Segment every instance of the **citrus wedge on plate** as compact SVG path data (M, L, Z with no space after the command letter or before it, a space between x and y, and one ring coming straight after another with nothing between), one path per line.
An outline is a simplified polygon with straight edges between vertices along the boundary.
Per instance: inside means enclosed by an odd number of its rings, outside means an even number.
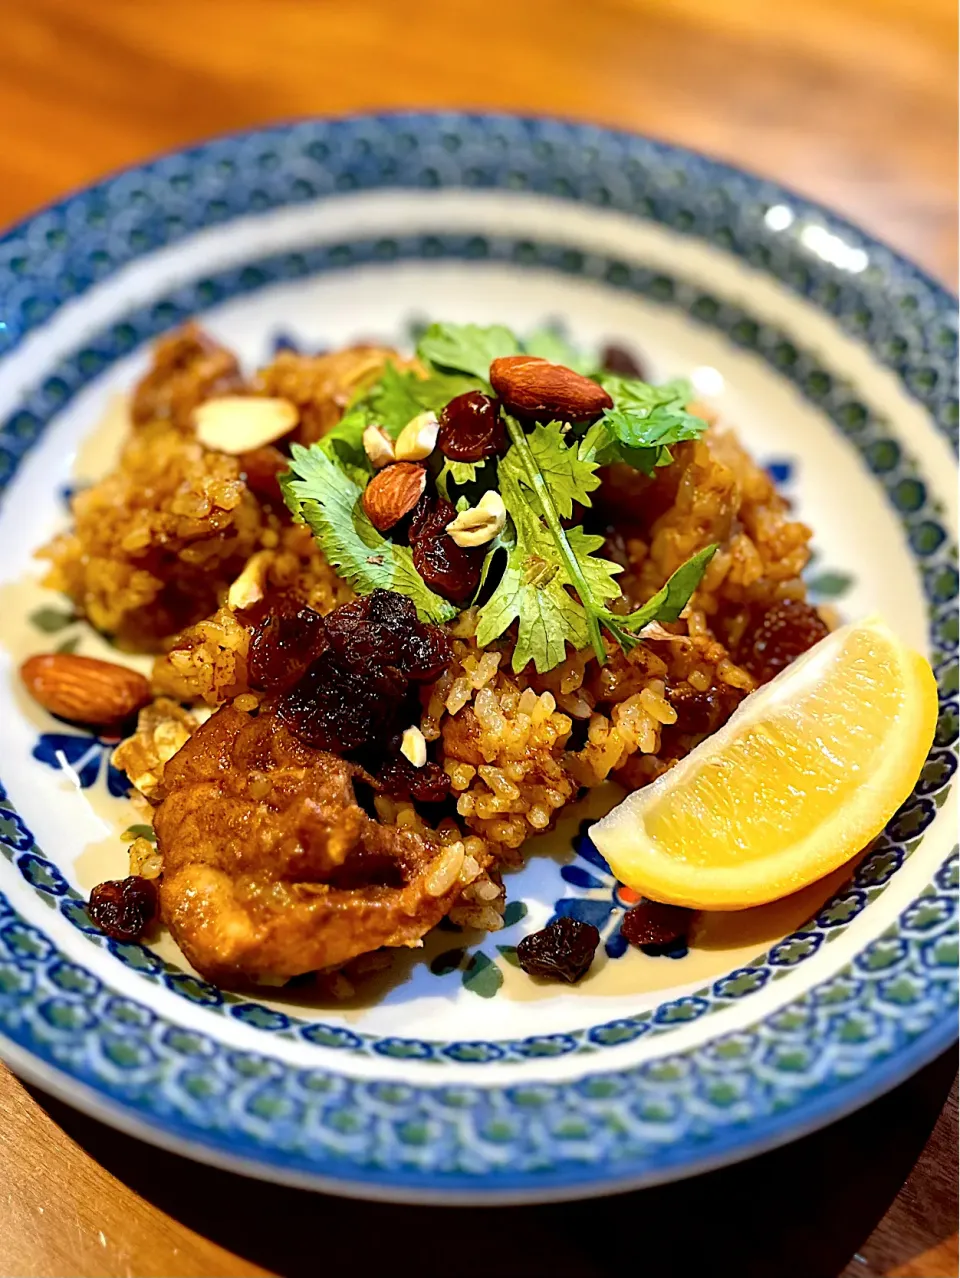
M766 903L794 892L834 870L867 846L910 794L932 742L937 718L937 689L927 660L906 647L881 620L873 618L834 631L769 683L747 697L727 724L652 784L632 794L591 829L591 837L621 881L651 899L706 910L732 910Z

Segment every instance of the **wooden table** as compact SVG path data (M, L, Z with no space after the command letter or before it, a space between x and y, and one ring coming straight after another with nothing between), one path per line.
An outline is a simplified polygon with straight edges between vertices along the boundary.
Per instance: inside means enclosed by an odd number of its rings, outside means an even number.
M469 106L557 113L640 130L701 148L786 182L852 216L952 285L956 271L956 23L950 0L402 0L0 0L0 224L115 167L210 134L294 116L400 106ZM716 1270L766 1278L896 1275L938 1278L957 1275L956 1094L940 1113L957 1064L951 1052L901 1089L833 1128L780 1152L684 1185L597 1203L486 1214L353 1204L265 1186L194 1166L114 1133L21 1085L0 1069L0 1275L199 1275L378 1271L398 1238L411 1267L393 1272L589 1276L641 1268L662 1278ZM498 1257L463 1248L477 1223Z

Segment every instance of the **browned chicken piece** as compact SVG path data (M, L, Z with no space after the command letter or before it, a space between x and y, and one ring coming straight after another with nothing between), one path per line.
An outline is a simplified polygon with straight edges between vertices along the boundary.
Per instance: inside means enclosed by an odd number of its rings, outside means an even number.
M163 863L160 912L184 954L202 975L222 985L246 984L263 977L283 978L340 965L361 954L387 946L414 946L450 909L459 894L463 844L447 849L413 830L380 824L366 815L356 802L352 781L361 770L338 757L303 746L269 713L254 718L226 705L201 726L165 768L154 822Z

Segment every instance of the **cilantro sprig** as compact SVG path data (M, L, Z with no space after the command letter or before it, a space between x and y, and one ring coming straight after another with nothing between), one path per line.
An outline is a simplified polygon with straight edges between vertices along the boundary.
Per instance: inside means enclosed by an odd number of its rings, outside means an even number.
M483 648L517 625L512 665L517 672L532 662L541 674L565 660L568 643L576 650L591 646L601 664L606 658L605 634L629 650L649 621L676 621L700 581L716 547L705 546L678 569L658 593L632 613L613 612L611 605L622 596L616 578L622 567L602 556L603 537L569 525L576 506L589 507L603 466L621 462L649 475L672 459L671 445L700 437L708 425L686 409L692 393L685 382L675 381L659 386L600 372L555 330L542 330L522 342L505 326L433 324L423 334L416 349L422 371L388 365L376 385L366 390L332 431L309 449L293 445L290 472L281 480L286 501L296 518L307 523L333 566L362 594L381 586L410 596L423 620L449 621L459 610L428 588L415 569L410 549L381 536L364 514L360 497L372 470L361 443L365 427L375 422L394 438L415 415L428 410L438 412L455 396L476 388L490 393L489 368L494 358L523 352L540 355L594 377L609 392L614 404L587 430L552 421L526 429L515 417L503 416L511 447L501 459L480 464L445 462L434 476L439 491L453 501L450 485L499 488L509 519L486 556L479 594L491 593L478 612L477 643ZM490 578L505 557L505 564L497 581ZM461 494L458 505L470 504Z
M457 615L458 608L430 590L414 567L411 549L387 540L375 529L363 510L361 499L363 489L333 457L316 445L309 448L292 444L290 470L279 479L285 500L295 519L307 524L331 565L360 594L368 594L378 588L392 590L412 598L421 620L439 623L450 621Z

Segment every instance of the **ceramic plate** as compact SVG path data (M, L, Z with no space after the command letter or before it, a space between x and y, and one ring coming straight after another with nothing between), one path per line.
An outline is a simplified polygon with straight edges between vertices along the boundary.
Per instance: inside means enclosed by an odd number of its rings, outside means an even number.
M688 152L625 134L545 120L450 114L311 121L219 140L124 172L26 220L0 241L0 603L0 1053L22 1074L100 1118L192 1156L264 1177L352 1194L407 1200L520 1201L595 1194L689 1174L793 1138L876 1096L944 1049L955 1035L957 878L955 796L957 681L955 302L932 280L863 233L785 190ZM226 993L195 977L172 946L117 945L91 928L82 903L93 882L125 872L121 831L138 821L109 762L111 742L63 725L28 703L14 674L22 654L67 643L93 654L96 642L40 584L31 552L65 521L64 492L109 464L112 441L104 408L139 375L151 339L194 314L252 365L284 342L315 349L366 336L404 343L422 317L505 322L520 331L557 318L581 344L613 338L637 349L655 377L684 374L721 409L816 531L809 591L850 619L877 609L934 664L943 701L936 741L912 796L859 865L776 907L706 920L688 948L653 957L625 945L618 926L631 901L581 829L591 809L575 811L508 882L507 927L493 936L439 930L424 950L355 1001L325 1005L279 992L256 1000ZM559 911L598 925L603 959L576 991L536 986L510 963L518 939Z

